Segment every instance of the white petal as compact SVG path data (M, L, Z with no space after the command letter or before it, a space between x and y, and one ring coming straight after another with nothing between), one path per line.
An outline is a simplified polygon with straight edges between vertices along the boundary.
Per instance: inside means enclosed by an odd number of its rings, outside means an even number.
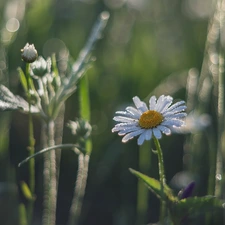
M137 127L138 125L138 123L118 123L120 124L116 124L114 128L113 127L112 132L115 132L123 130L134 127Z
M161 130L164 134L169 135L171 134L171 130L168 128L164 126L160 125L156 127Z
M178 127L182 126L184 123L184 121L176 119L172 120L170 120L164 121L160 124L165 126L169 127L167 126L171 127L175 126Z
M142 133L139 137L137 141L138 141L138 145L142 145L145 140L145 135L146 131Z
M134 118L132 118L120 116L117 116L113 118L114 121L121 122L133 122L138 121Z
M140 129L138 130L127 134L123 137L122 142L124 142L124 143L133 138L136 136L137 136L144 132L144 130L142 129Z
M165 112L172 103L173 99L171 96L165 96L165 97L164 101L160 110L161 113Z
M185 101L180 101L174 104L170 107L169 106L168 111L170 111L176 108L181 105L185 104Z
M140 127L134 126L132 127L126 128L122 130L119 131L118 135L122 136L120 135L126 135L124 134L128 133L141 129Z
M168 109L165 114L170 113L171 113L175 114L179 112L183 112L187 107L185 105L181 105L183 106L180 106L172 110Z
M132 114L134 118L139 119L141 115L141 114L138 110L133 107L127 107L126 109L128 113Z
M155 128L153 128L153 133L156 138L159 139L162 137L161 131L159 129Z
M134 98L133 96L133 101L137 109L141 111L142 113L147 111L148 109L146 104L142 101L140 101L140 100L136 95Z
M164 100L164 95L162 95L158 98L155 108L155 110L159 112L160 107L161 108L163 100Z
M174 113L170 114L172 115L168 114L163 118L168 120L171 119L177 119L186 117L188 115L185 113L181 113L173 114Z
M156 97L154 96L152 96L149 101L149 106L150 110L155 110L156 102Z
M133 114L129 112L123 111L116 111L115 114L118 114L131 118L133 117Z
M147 129L149 130L146 130L145 134L145 138L146 140L150 140L152 137L152 129Z

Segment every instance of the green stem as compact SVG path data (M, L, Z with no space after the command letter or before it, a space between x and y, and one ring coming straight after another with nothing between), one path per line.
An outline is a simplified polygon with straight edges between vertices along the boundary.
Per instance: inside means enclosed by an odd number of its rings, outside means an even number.
M48 151L44 156L44 169L43 173L44 179L44 190L43 209L43 213L42 224L45 225L55 225L56 219L56 211L57 191L56 168L56 158L55 151ZM46 136L47 137L43 137L45 146L50 146L48 147L54 146L55 141L54 140L54 121L51 120L47 122L47 126L45 134Z
M80 217L83 202L83 198L85 194L86 184L87 183L88 171L90 155L92 150L92 142L90 137L86 139L83 145L85 149L85 154L79 154L78 161L78 168L76 181L74 189L74 193L72 203L70 210L70 212L68 224L71 225L77 224ZM90 121L90 106L89 91L88 79L86 75L80 82L79 94L80 116L81 118L85 120Z
M29 107L28 122L29 143L29 156L33 155L35 151L35 143L33 127L33 122L31 110L31 100L32 102L31 96L30 89L31 91L30 76L30 71L29 73L30 68L30 64L27 63L26 66L26 71L27 87L27 95ZM29 182L29 186L32 196L34 196L35 186L35 161L33 158L29 163L29 169L30 175ZM28 204L28 223L31 223L33 215L33 209L34 203L33 198Z
M78 224L78 222L80 215L83 202L83 198L85 193L86 185L88 174L88 168L90 156L89 155L85 155L81 153L80 152L78 159L78 168L77 177L74 190L74 196L72 202L72 204L70 210L70 215L68 224L70 225L74 225Z
M218 141L217 154L216 175L216 179L215 194L216 196L221 198L223 194L223 182L222 178L224 174L223 175L224 157L224 149L222 144L223 142L224 122L224 57L222 52L221 45L219 51L218 74L218 106L217 110L218 118ZM219 24L220 28L219 39L220 41L221 32L223 25L224 16L223 5L223 1L219 0L218 0L219 16Z
M163 196L164 194L164 187L166 183L166 181L164 167L163 155L161 147L159 142L158 139L153 136L153 138L157 151L158 160L159 170L159 175L161 187L161 192ZM161 206L160 219L161 223L165 218L166 211L165 208L165 203L162 199L161 202Z
M166 180L165 176L164 167L163 155L161 147L159 142L158 139L153 136L153 139L157 150L158 160L159 170L159 174L161 186L162 192L164 188L165 183L166 185Z

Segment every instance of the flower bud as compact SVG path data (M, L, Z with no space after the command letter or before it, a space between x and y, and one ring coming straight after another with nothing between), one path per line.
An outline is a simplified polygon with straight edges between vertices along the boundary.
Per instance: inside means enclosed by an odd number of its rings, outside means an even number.
M90 136L92 128L90 124L86 121L81 119L76 120L78 121L69 121L67 125L71 130L71 132L72 134L81 138L87 139Z
M192 182L188 184L185 188L178 193L178 195L180 199L184 199L190 197L193 191L195 186L195 182L193 180Z
M47 73L47 63L45 59L41 56L39 56L37 60L31 64L31 68L34 74L34 75L42 77L43 76Z
M37 51L32 43L31 46L28 42L23 49L21 49L22 54L21 55L21 56L23 60L24 61L28 63L32 63L33 62L37 59L38 55Z

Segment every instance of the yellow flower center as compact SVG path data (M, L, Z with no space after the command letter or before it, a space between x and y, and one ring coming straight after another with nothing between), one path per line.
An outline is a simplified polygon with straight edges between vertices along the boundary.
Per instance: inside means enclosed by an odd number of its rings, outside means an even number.
M159 125L163 120L163 116L158 112L154 110L149 110L145 112L141 115L141 116L139 120L139 123L140 127L144 128L145 129L153 128Z

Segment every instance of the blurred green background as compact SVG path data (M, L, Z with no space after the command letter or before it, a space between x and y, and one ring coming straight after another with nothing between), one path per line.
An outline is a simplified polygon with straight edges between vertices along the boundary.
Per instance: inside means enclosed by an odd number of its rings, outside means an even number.
M157 178L157 159L155 155L150 155L151 148L148 142L140 151L134 139L126 144L121 144L121 138L110 132L114 124L112 119L116 111L132 103L132 97L137 95L144 101L149 94L154 93L158 96L162 94L170 94L176 99L186 99L186 93L185 87L188 71L192 68L196 68L200 72L203 59L208 22L212 15L211 0L96 0L0 0L0 21L1 31L0 54L0 82L10 88L12 92L24 96L16 68L25 66L20 57L20 50L28 42L34 44L39 54L46 58L55 52L61 74L65 74L69 54L75 60L86 41L93 25L99 14L105 10L110 12L110 18L101 40L97 44L93 54L97 58L86 74L89 80L91 107L91 123L93 127L93 151L91 156L88 181L80 225L122 225L145 224L156 222L158 218L159 202L151 193L148 198L147 212L137 212L137 179L128 171L130 167ZM26 146L28 145L27 126L27 116L19 113L0 112L0 213L5 225L17 224L17 201L27 203L21 193L19 186L20 182L28 179L28 165L18 168L17 164L27 156ZM62 155L57 212L57 224L61 225L66 224L76 176L77 164L77 156L66 150ZM177 134L172 136L163 138L161 142L164 153L166 173L168 184L175 174L188 169L188 163L183 161L185 136ZM36 181L35 224L40 224L42 203L42 157L37 157L36 162ZM66 105L65 124L70 120L79 117L78 110L78 100L76 92L68 101ZM206 194L204 175L208 173L208 168L202 169L203 165L195 165L203 174L193 175L201 178L194 194L201 195ZM39 150L40 128L39 120L35 120L36 149ZM63 143L71 142L70 132L65 125ZM141 169L139 163L140 154L142 150L142 158L147 159ZM168 77L172 79L169 83L164 82ZM163 83L163 87L156 89Z

